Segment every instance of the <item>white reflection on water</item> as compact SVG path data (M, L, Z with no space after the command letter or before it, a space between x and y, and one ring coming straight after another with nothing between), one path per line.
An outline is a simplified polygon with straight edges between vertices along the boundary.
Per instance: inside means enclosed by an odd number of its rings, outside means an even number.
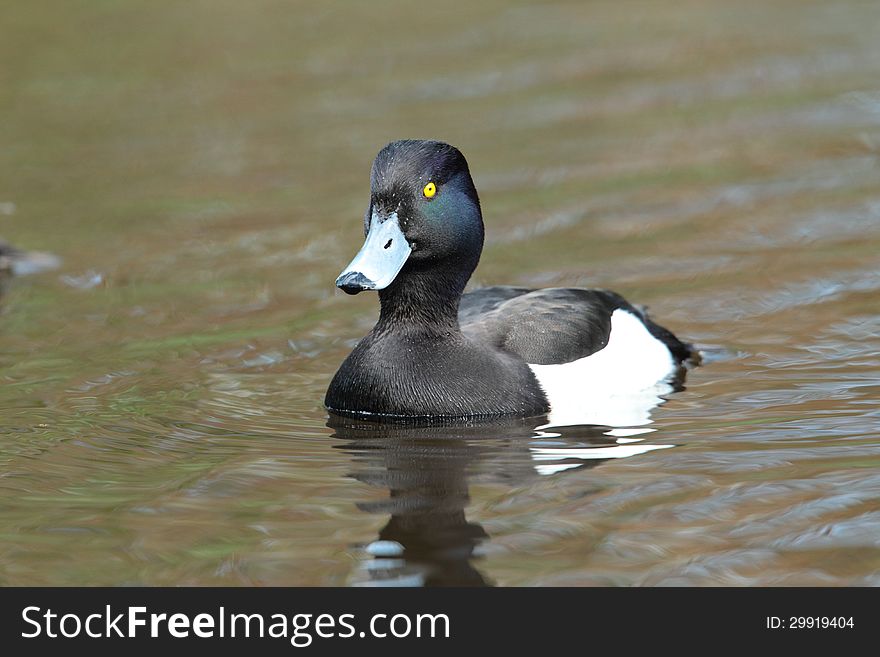
M631 444L644 440L631 437L654 431L646 426L652 422L651 412L666 400L660 395L672 393L674 387L666 382L649 389L628 394L589 394L578 407L569 408L565 414L551 414L549 423L536 427L536 440L531 443L530 452L535 462L535 470L541 475L551 475L580 466L575 460L623 458L674 446L667 444ZM562 436L565 427L584 426L609 427L601 433L607 436L616 438L616 444L591 447L571 446L562 441L554 441Z

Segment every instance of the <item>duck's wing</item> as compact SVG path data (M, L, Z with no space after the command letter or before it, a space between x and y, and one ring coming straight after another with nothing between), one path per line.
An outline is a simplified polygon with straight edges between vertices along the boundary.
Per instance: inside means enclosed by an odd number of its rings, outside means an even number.
M463 325L475 321L498 308L502 304L517 297L534 292L534 289L509 286L491 286L481 288L465 294L461 298L459 308L459 322Z
M599 291L567 288L551 288L536 290L522 288L492 287L478 290L462 297L459 318L463 332L470 337L518 355L530 364L559 364L573 361L599 351L607 344L611 328L610 317L616 306L607 295Z
M670 332L652 322L642 310L630 304L618 294L605 290L592 290L577 288L549 288L536 290L508 287L489 287L464 295L460 303L459 319L463 332L473 339L489 343L499 348L516 354L531 364L559 364L571 362L588 356L604 348L608 343L611 331L611 317L615 310L622 309L639 317L654 337L667 345L675 358L680 362L693 357L694 352L690 345L683 344Z

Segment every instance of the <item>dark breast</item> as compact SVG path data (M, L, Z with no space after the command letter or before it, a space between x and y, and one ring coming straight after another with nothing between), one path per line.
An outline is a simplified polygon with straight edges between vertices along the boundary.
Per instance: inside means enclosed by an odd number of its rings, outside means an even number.
M490 417L513 416L525 417L542 415L549 410L548 403L533 373L526 363L516 356L477 344L463 335L443 336L408 333L377 335L371 333L361 341L342 365L330 384L325 400L328 409L343 414L369 413L412 418L437 417Z

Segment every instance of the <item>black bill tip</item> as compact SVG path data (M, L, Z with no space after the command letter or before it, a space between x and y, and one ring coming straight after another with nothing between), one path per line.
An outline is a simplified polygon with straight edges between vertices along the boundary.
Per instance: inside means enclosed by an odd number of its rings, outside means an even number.
M359 272L344 272L336 281L336 286L348 294L354 295L365 290L373 288L373 283L365 276Z

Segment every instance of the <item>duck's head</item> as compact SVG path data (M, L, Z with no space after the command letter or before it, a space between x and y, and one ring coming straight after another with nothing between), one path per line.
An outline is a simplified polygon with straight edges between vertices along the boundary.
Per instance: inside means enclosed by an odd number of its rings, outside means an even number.
M441 279L450 292L460 294L478 262L482 248L484 232L478 196L464 156L454 147L438 141L404 140L390 143L379 152L372 167L370 202L364 220L366 240L358 254L337 278L336 285L349 294L400 286L408 279L423 278L422 273Z

